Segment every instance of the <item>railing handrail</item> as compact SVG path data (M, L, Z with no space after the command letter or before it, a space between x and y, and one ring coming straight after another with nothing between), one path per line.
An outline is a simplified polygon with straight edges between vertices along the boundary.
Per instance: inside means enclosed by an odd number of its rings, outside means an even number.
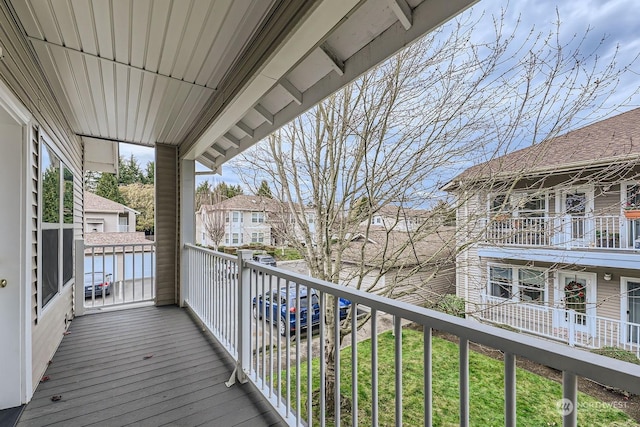
M507 217L498 219L496 216L500 216L493 213L489 213L487 218L491 221L503 221L529 219L529 220L544 219L562 219L568 217L578 220L583 219L607 218L616 219L627 219L623 214L617 215L613 214L599 215L594 214L588 215L573 215L565 213L557 213L552 215L536 216L507 216ZM504 215L511 215L505 212Z
M515 305L524 306L528 309L539 311L548 310L555 310L564 312L575 311L573 310L547 304L535 304L528 302L518 301L485 294L480 295L488 301L488 302L495 303L494 307L508 305ZM617 319L586 313L581 313L582 316L593 319L619 323L627 326L640 327L640 323L629 322L622 319Z
M129 243L125 242L121 243L101 244L88 244L85 241L84 245L85 249L98 248L104 248L121 247L144 246L156 246L155 241L149 241L149 243Z
M447 332L469 341L523 357L561 371L565 371L606 384L614 382L617 387L635 394L640 394L640 365L630 363L610 358L545 340L513 332L406 303L356 289L338 285L290 271L246 260L246 266L261 272L271 274L276 277L310 287L322 292L348 299L353 303L365 305L380 312L384 312L441 331ZM190 245L190 249L205 251L209 250ZM212 251L217 256L228 255Z

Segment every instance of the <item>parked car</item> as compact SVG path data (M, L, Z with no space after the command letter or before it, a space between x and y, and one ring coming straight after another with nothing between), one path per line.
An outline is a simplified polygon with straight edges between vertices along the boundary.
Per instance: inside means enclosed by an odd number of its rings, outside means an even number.
M253 314L255 319L261 319L264 311L266 319L273 323L272 319L280 318L279 332L282 336L286 336L287 326L291 334L295 333L296 326L296 319L299 315L300 321L300 328L305 329L308 325L308 295L307 286L299 286L300 296L300 306L296 308L297 294L297 285L293 284L288 287L290 288L283 287L277 290L272 293L268 292L263 295L253 298ZM320 312L319 299L317 291L312 289L311 293L312 327L318 325L321 319ZM352 302L343 298L339 298L339 312L341 321L346 318Z
M253 255L252 260L263 264L275 267L277 266L276 260L271 255L265 254L257 254ZM262 274L262 271L257 273ZM255 268L253 271L256 272Z
M253 261L254 261L271 266L276 267L277 265L276 261L273 257L273 256L266 254L257 254L253 256Z
M92 289L93 293L96 297L104 295L110 295L112 287L112 273L94 272L89 272L85 273L84 280L84 286L85 298L90 298L92 295Z

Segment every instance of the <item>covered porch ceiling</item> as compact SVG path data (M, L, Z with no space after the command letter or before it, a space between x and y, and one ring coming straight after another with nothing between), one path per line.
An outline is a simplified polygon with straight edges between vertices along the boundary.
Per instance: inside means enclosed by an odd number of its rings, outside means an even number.
M196 160L215 171L227 161L378 63L471 5L478 0L69 0L3 0L9 3L31 44L52 91L74 132L92 145L124 142L149 146L166 144L178 146L181 158Z

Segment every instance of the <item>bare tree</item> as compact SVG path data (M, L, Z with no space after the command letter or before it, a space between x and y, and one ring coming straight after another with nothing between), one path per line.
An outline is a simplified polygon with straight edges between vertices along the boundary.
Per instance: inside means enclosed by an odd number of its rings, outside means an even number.
M220 204L216 204L212 205L202 205L200 212L203 230L206 235L208 240L212 243L214 250L218 250L219 247L224 240L225 234L226 219L228 212L222 208Z
M438 221L423 221L401 244L392 240L393 233L399 231L407 210L417 206L434 206L442 197L441 187L461 170L519 147L540 142L575 126L579 119L592 120L588 113L595 111L606 114L603 108L625 68L616 66L615 57L603 65L595 51L584 52L586 36L561 43L559 24L549 33L538 33L531 28L527 40L515 43L517 28L504 35L502 18L496 18L493 37L485 43L473 43L477 23L462 17L403 51L350 84L286 126L246 153L241 164L242 169L253 168L257 179L267 179L272 185L275 197L285 202L292 222L289 241L300 250L308 264L312 276L335 283L341 283L340 270L354 234L365 236L360 247L361 261L352 271L351 285L367 290L378 284L365 284L364 277L375 271L379 278L392 269L404 268L403 274L408 277L435 260L435 254L422 259L418 246L439 231ZM332 405L335 381L334 362L339 345L349 329L344 325L338 336L328 327L325 344L327 404ZM389 224L382 242L376 242L376 264L367 263L372 219L383 207L396 206L395 219ZM413 266L404 265L408 250L415 253ZM330 324L335 319L329 302L326 318ZM392 284L382 293L394 291ZM463 251L470 241L459 246ZM463 196L455 203L465 203Z

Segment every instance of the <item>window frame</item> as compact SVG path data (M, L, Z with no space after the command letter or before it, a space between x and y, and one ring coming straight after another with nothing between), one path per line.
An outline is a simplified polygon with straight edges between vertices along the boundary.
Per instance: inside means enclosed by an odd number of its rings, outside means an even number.
M38 235L38 261L37 308L39 315L44 314L60 294L74 282L75 274L75 220L74 213L76 205L75 196L76 183L80 181L70 164L50 138L41 132L38 142L39 157L38 162ZM57 230L57 285L55 290L45 302L44 299L44 280L43 276L44 266L44 259L43 248L45 231ZM49 166L54 163L53 156L58 161L58 188L58 213L57 222L44 222L44 190L45 158L49 159ZM71 177L70 183L71 199L70 212L65 214L65 196L67 188L67 176ZM69 235L69 229L71 233L70 261L64 255L70 251L65 251L65 235ZM65 281L65 260L69 261L71 268L69 277Z
M549 191L538 191L532 192L515 190L508 193L489 193L487 203L487 212L491 217L498 216L504 216L530 218L547 217L549 213L549 199L550 195ZM526 204L533 200L542 200L545 206L541 209L525 209ZM500 206L495 206L494 201L499 197L505 200ZM526 200L522 207L520 201L525 198Z
M251 213L251 222L255 224L261 224L265 222L265 216L264 212L254 211L252 212Z
M550 281L549 274L549 269L545 268L497 263L488 263L487 266L486 292L488 296L505 300L510 300L516 302L520 302L548 307L549 295L549 285ZM510 271L510 277L511 281L509 283L510 293L509 297L505 297L493 294L493 283L491 279L491 272L492 268L500 268ZM533 286L525 286L521 277L521 271L531 271L538 272L543 278L543 283L541 288L537 288ZM527 289L542 293L540 300L526 300L522 297Z

